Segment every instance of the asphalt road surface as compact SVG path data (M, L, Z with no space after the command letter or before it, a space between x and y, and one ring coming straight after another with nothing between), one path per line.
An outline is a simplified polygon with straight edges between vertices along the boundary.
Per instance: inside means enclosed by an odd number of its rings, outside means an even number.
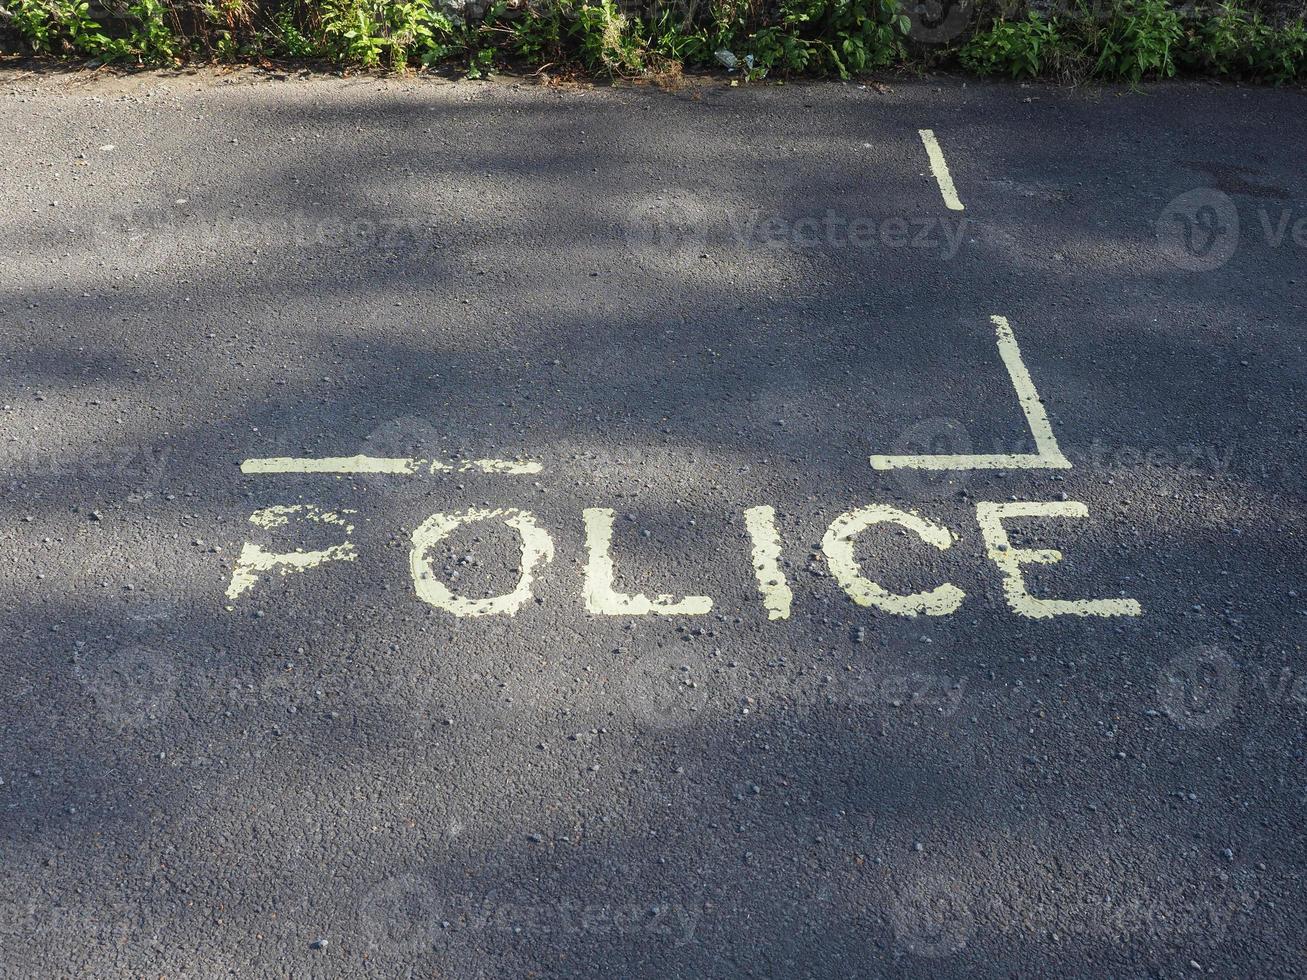
M1174 84L1133 92L940 82L733 88L716 80L678 90L233 75L9 74L0 77L2 394L0 842L0 973L9 977L477 977L1282 976L1307 973L1303 388L1307 210L1302 91Z

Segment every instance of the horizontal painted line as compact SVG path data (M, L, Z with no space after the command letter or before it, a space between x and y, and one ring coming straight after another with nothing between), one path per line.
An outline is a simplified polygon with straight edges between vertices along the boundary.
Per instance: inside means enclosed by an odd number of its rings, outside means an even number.
M241 472L248 475L285 474L375 474L412 475L441 472L479 472L495 474L528 475L543 472L542 464L535 461L488 459L471 460L452 463L434 460L357 455L349 457L294 458L290 457L253 458L242 461Z
M1028 469L1068 469L1072 466L1064 457L1038 454L942 455L874 455L870 457L871 466L876 469L886 470L904 468L934 469L941 470L1003 469L1013 468Z

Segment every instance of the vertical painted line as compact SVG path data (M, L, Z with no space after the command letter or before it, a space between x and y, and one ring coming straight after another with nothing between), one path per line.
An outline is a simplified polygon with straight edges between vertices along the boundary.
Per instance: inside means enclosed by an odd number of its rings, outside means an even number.
M753 544L752 554L755 573L764 606L769 612L768 620L789 619L793 595L779 564L781 552L781 542L775 523L775 510L769 506L749 507L745 512L745 523Z
M961 211L964 207L957 194L952 177L940 146L932 130L922 129L919 134L927 153L932 172L939 186L945 204L950 210Z

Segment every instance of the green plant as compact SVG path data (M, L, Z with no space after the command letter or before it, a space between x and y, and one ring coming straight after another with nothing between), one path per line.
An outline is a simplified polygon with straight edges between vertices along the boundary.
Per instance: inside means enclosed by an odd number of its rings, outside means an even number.
M750 40L759 25L752 0L707 0L705 23L701 27L706 44L700 60L705 63L714 61L714 52L722 49L731 50L747 48Z
M575 31L583 64L593 70L601 70L614 77L637 75L645 69L645 45L637 24L617 10L613 0L598 0L579 5L575 10Z
M1268 62L1269 77L1278 84L1286 83L1307 74L1307 28L1300 19L1283 27L1275 35L1273 53Z
M90 15L88 2L84 0L12 0L7 6L0 6L0 15L27 44L32 52L38 54L71 54L93 57L103 57L110 51L113 45L100 26Z
M908 21L897 0L643 0L642 15L624 12L616 0L527 0L516 16L506 15L505 0L493 0L486 9L457 0L274 0L275 9L256 24L260 0L113 0L116 36L109 36L90 14L89 0L0 0L0 40L26 53L161 65L196 56L232 62L260 59L267 53L303 58L323 57L349 68L401 70L418 59L427 66L460 61L469 78L485 77L505 55L538 67L574 64L611 77L674 80L683 65L725 68L748 83L779 74L833 74L845 77L898 64L929 65L941 57L905 47ZM1301 20L1279 25L1228 0L1217 8L1181 16L1181 0L1107 0L1108 9L1094 13L1080 0L1075 15L998 17L951 51L966 70L983 75L1140 80L1189 72L1281 83L1307 76L1307 28Z
M695 24L692 12L670 6L655 8L649 19L648 41L650 50L679 63L706 63L710 61L716 48L708 30Z
M114 47L115 57L135 57L140 63L158 65L173 63L177 58L177 35L167 21L167 11L160 0L131 0L125 10L129 20L128 37Z
M73 0L60 4L59 20L68 48L74 53L95 58L112 56L115 44L103 31L99 23L91 17L87 0Z
M513 30L499 23L504 9L503 0L496 0L479 16L469 16L472 12L468 5L463 5L462 15L448 16L443 13L432 13L431 36L421 53L423 65L432 66L459 56L463 59L466 78L477 79L490 75L494 69L499 38L511 38Z
M973 35L961 49L960 59L964 67L981 75L1007 74L1014 78L1035 77L1041 74L1064 42L1057 22L1046 20L1032 11L1024 21L999 21L987 30Z
M749 47L757 70L764 75L777 67L787 73L803 73L815 66L819 59L819 52L815 43L784 27L773 26L761 29L751 37ZM751 64L750 71L756 70Z
M1090 37L1089 54L1096 56L1093 74L1106 79L1125 79L1136 83L1145 77L1171 78L1176 72L1174 52L1184 38L1178 13L1167 5L1166 0L1125 0L1113 7L1103 29Z
M335 62L369 68L385 66L393 70L403 70L414 52L429 54L433 49L444 51L440 39L449 35L453 28L448 17L433 10L428 0L322 0L320 13L324 52Z
M52 11L48 5L40 0L12 0L9 4L0 7L0 12L11 29L27 42L34 53L48 53L52 51L53 39L58 35Z
M354 62L366 67L378 65L385 43L379 36L380 28L375 16L376 4L354 0L325 0L321 6L321 20L325 54L336 62Z
M905 51L902 40L910 28L910 20L902 13L898 0L826 0L829 6L824 33L827 40L828 53L841 77L847 78L850 73L885 67L904 56Z
M274 47L282 53L295 58L304 58L322 56L324 52L321 46L301 30L295 19L293 9L289 4L279 9L273 19L273 29Z
M1188 39L1185 61L1193 67L1213 70L1219 73L1228 73L1241 45L1245 20L1236 3L1223 3L1216 16L1203 20Z
M1232 0L1221 5L1216 15L1201 21L1187 33L1181 59L1187 69L1213 74L1269 80L1279 83L1291 81L1302 72L1307 51L1307 31L1300 20L1277 29L1266 23L1258 13L1249 14Z
M789 73L833 71L844 79L855 73L890 65L905 54L902 38L910 26L908 19L901 11L898 0L781 0L774 22L763 25L749 36L745 47L756 63L749 66L749 75L777 68Z
M549 63L560 60L564 57L566 27L563 5L555 2L542 2L527 6L517 20L507 28L509 45L513 53L531 63L538 64Z
M479 79L487 77L493 73L495 64L495 49L490 45L469 47L466 52L465 76L470 79Z
M190 46L198 53L214 56L225 62L235 62L243 56L255 56L265 49L265 39L262 34L251 29L251 18L245 0L206 0L197 8L203 18L195 26L195 35Z

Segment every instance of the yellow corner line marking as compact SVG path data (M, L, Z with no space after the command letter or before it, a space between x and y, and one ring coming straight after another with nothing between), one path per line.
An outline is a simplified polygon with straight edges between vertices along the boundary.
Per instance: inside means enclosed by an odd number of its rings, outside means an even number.
M378 457L357 455L350 457L298 458L290 457L255 458L242 461L241 472L248 475L277 474L386 474L409 475L425 472L480 472L496 474L527 475L543 472L542 463L533 461L485 459L448 463L436 460Z
M1070 468L1071 464L1062 454L1052 430L1047 414L1029 373L1024 363L1012 329L1007 319L1000 315L991 315L991 322L995 327L999 353L1007 369L1038 450L1038 456L1046 460L1049 468Z
M965 209L959 198L950 172L939 144L932 129L920 129L919 134L926 150L932 172L939 186L946 207L951 210L960 211Z
M999 469L1070 469L1071 464L1062 453L1032 379L1023 361L1013 332L1006 318L993 314L990 319L994 326L1000 355L1007 370L1038 451L1032 454L992 454L874 455L870 457L871 466L876 469L914 468L944 470Z

